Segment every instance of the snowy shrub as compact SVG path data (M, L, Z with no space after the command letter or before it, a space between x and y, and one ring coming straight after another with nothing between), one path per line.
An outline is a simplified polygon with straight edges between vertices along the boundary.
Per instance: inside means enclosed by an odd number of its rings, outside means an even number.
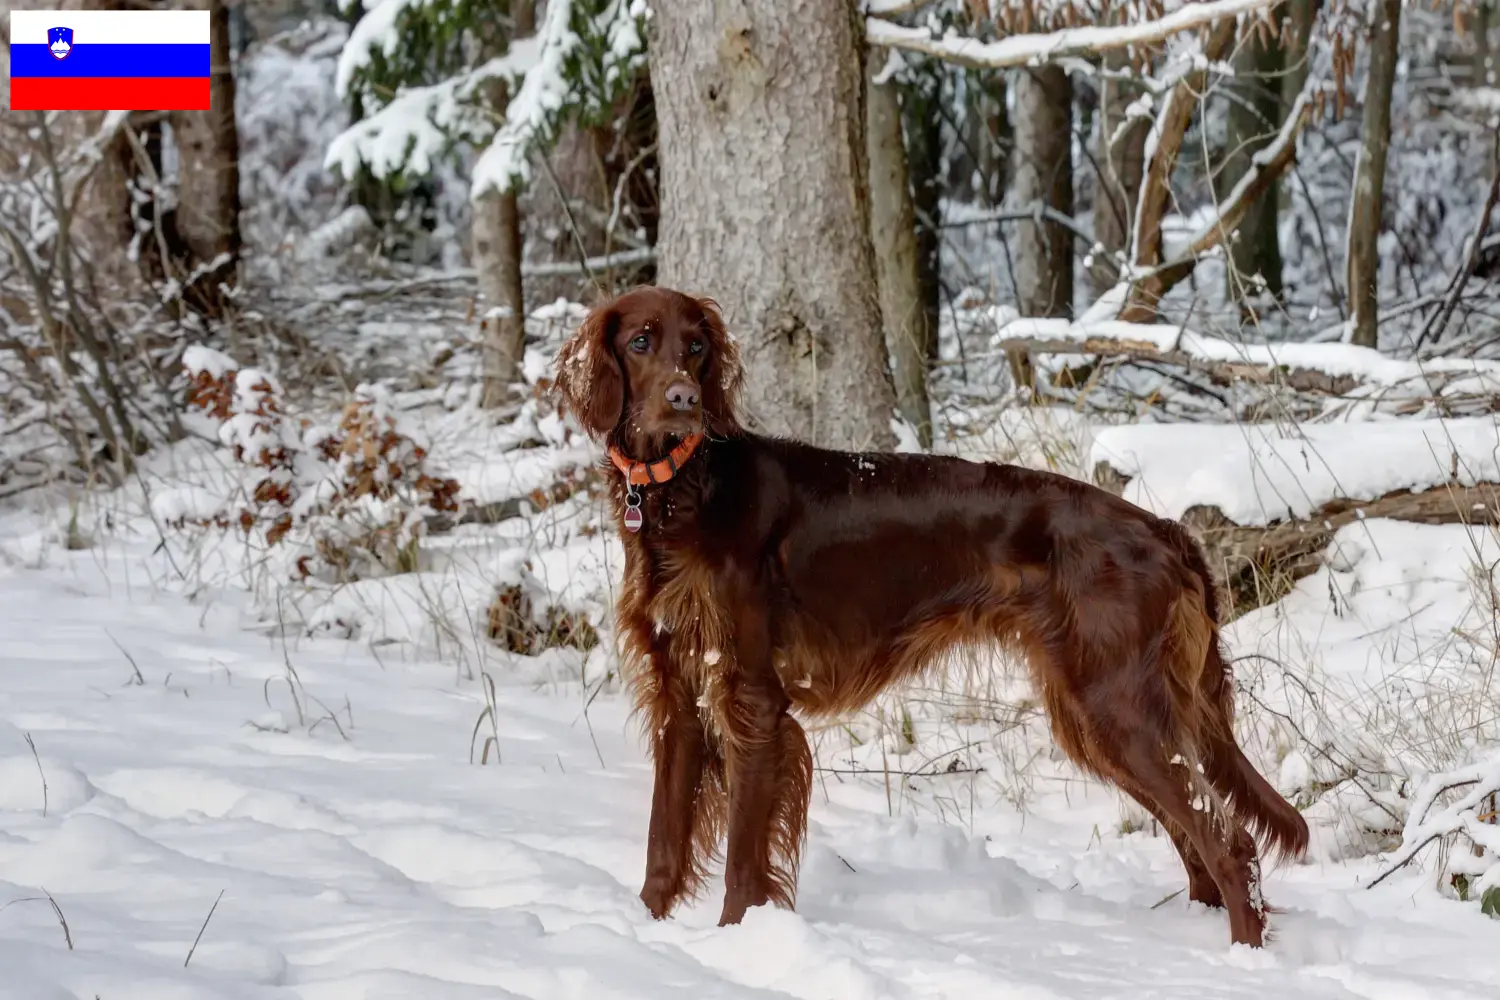
M508 651L533 656L547 648L566 646L588 651L599 643L598 632L585 615L567 611L554 604L538 607L527 588L517 584L499 587L488 611L488 637Z
M1414 798L1402 836L1402 845L1392 856L1387 875L1410 863L1427 846L1437 841L1442 845L1438 867L1440 884L1451 889L1461 899L1478 899L1486 914L1500 919L1500 785L1500 749L1492 748L1488 754L1468 766L1428 776Z
M197 345L185 353L183 363L189 382L188 411L216 428L217 439L257 476L236 510L227 508L207 517L201 511L166 518L172 524L195 523L263 530L266 543L274 546L289 538L310 551L296 559L297 574L306 577L324 569L343 581L373 573L415 570L417 546L427 516L457 510L458 482L426 471L427 447L393 410L387 391L378 386L360 385L332 428L288 413L283 390L270 374L254 368L239 368L230 357Z
M176 415L170 387L184 340L202 330L197 316L180 308L186 281L148 282L121 239L120 228L131 223L131 210L106 196L107 173L99 167L120 144L125 113L36 112L6 115L0 122L0 500L57 480L120 485L135 472L137 458L176 434Z

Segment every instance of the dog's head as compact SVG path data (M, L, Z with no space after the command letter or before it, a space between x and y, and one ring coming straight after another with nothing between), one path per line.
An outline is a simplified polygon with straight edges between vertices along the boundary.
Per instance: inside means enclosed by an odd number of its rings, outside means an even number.
M660 450L669 440L701 432L720 437L739 429L734 404L743 377L737 348L728 334L715 302L668 289L643 286L595 308L558 354L554 385L564 407L592 437L636 449Z

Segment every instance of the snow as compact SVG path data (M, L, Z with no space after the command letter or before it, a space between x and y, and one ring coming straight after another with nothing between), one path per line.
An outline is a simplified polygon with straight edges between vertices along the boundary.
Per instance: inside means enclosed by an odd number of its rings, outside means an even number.
M185 349L182 356L182 365L189 375L205 374L216 380L222 378L228 373L239 369L239 364L225 354L200 344L192 344Z
M1447 484L1500 483L1500 430L1492 417L1447 420L1403 420L1375 422L1289 425L1263 424L1134 424L1098 429L1090 452L1089 467L1103 463L1128 478L1124 498L1162 516L1177 518L1196 505L1214 506L1233 522L1244 525L1267 524L1290 518L1302 519L1333 498L1371 500L1401 488L1419 492Z
M31 566L0 570L0 656L6 664L0 730L0 943L0 996L150 998L532 997L1096 997L1152 994L1169 984L1173 996L1469 996L1500 975L1487 919L1422 887L1415 873L1365 893L1371 863L1319 864L1271 874L1268 888L1281 934L1261 956L1226 947L1224 918L1177 898L1151 908L1181 885L1181 871L1164 837L1113 831L1114 797L1076 778L1038 799L1024 819L973 774L908 780L891 806L878 781L821 775L797 913L756 909L740 927L715 929L718 891L665 924L651 921L636 898L650 797L650 773L623 699L562 682L549 694L493 665L499 723L484 722L481 690L440 661L380 657L379 649L330 637L282 643L250 629L252 609L229 592L196 603L143 584L153 542L137 539L107 554L34 548ZM469 760L476 719L496 743L484 766ZM956 796L978 805L945 823L933 807ZM848 755L823 747L824 764L848 767ZM68 923L69 949L47 893Z
M79 532L92 547L65 548L67 511L0 512L0 892L0 998L506 998L1110 996L1458 997L1476 994L1500 975L1491 922L1434 883L1425 855L1375 888L1418 778L1494 745L1496 711L1484 689L1482 644L1494 623L1474 568L1494 565L1500 541L1485 530L1364 520L1336 534L1327 566L1225 630L1242 689L1239 719L1250 754L1314 825L1310 862L1266 873L1275 937L1261 954L1228 946L1225 916L1185 901L1175 852L1137 807L1059 760L1021 678L1001 662L980 677L950 672L888 696L839 726L809 726L819 767L797 913L755 909L739 927L715 928L723 880L667 923L652 922L637 899L651 796L651 769L615 671L607 625L624 555L595 498L579 494L538 514L425 539L421 571L327 585L288 586L237 533L163 537L149 516L208 512L227 493L222 466L197 467L211 445L192 440L142 463L149 494L130 488L84 506ZM402 411L471 494L490 502L547 485L598 459L529 400L513 424L477 423L474 412ZM1010 409L992 424L954 420L945 451L1045 465L1128 428L1098 429L1070 409ZM597 647L510 655L482 635L494 589L516 584L535 609L577 613L607 632ZM1158 441L1143 454L1177 453L1191 472L1224 453L1223 428L1143 427L1148 434L1206 431L1204 440ZM1390 432L1400 442L1417 421L1305 427L1304 431ZM543 348L580 313L562 301L544 309ZM222 374L233 361L199 349L189 366ZM1442 441L1463 439L1465 422L1447 421Z
M1239 617L1223 633L1235 661L1242 734L1254 760L1283 759L1271 772L1280 790L1301 806L1313 832L1312 858L1331 862L1399 847L1398 836L1425 807L1421 788L1428 776L1492 753L1500 738L1500 693L1493 684L1496 608L1491 574L1500 557L1500 537L1492 528L1417 524L1370 518L1347 525L1335 533L1321 568L1298 582L1283 600ZM1416 869L1410 869L1389 881L1424 879Z

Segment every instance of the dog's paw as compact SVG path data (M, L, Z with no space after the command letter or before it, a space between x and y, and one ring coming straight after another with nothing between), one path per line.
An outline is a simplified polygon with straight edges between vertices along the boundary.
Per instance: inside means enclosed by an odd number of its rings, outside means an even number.
M649 878L638 895L654 919L661 920L668 916L676 900L678 893L668 880Z

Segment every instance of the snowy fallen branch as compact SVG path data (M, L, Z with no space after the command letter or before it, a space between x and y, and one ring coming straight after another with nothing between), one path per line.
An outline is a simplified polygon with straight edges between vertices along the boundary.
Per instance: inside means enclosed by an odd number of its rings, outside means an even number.
M1194 508L1184 520L1196 530L1210 554L1210 560L1228 592L1235 612L1242 612L1280 598L1287 587L1317 570L1325 561L1325 552L1338 530L1355 522L1379 518L1421 524L1500 524L1500 484L1486 483L1473 486L1457 486L1419 491L1400 489L1371 501L1332 499L1303 519L1291 520L1269 527L1235 525L1214 508Z
M1419 361L1396 359L1371 349L1344 344L1299 343L1251 344L1209 336L1167 324L1144 324L1112 320L1071 322L1060 319L1015 318L1000 328L991 346L1009 352L1077 354L1151 361L1180 366L1225 384L1234 381L1282 384L1297 390L1342 396L1361 386L1392 386L1417 381L1434 394L1449 377L1500 380L1500 362L1460 358L1435 358Z
M1139 341L1094 337L1081 340L1010 338L998 340L995 346L1002 351L1031 355L1063 354L1171 365L1205 376L1213 383L1226 386L1242 381L1265 385L1283 385L1298 391L1337 396L1343 395L1361 383L1358 377L1347 374L1332 374L1312 368L1291 367L1269 361L1202 357L1181 349L1165 349Z
M1303 425L1291 431L1267 424L1143 424L1112 427L1097 432L1089 460L1096 483L1161 516L1181 519L1197 530L1236 610L1243 611L1279 599L1294 582L1322 566L1324 551L1341 527L1375 517L1424 524L1500 524L1500 461L1495 452L1496 429L1492 417L1447 420L1405 420Z
M1402 836L1402 845L1392 856L1386 870L1365 887L1372 888L1411 862L1427 846L1435 841L1462 835L1469 843L1470 851L1451 850L1445 872L1449 877L1460 876L1466 880L1468 893L1482 897L1486 892L1500 888L1500 828L1497 824L1496 805L1500 798L1500 751L1492 751L1486 758L1465 767L1430 776L1413 801ZM1449 793L1466 789L1463 795L1444 807L1437 808L1438 800Z
M1156 44L1176 34L1216 22L1227 22L1232 32L1235 18L1267 10L1280 0L1207 0L1183 5L1176 11L1146 22L1108 27L1083 27L1030 34L1014 35L992 42L954 35L934 39L926 28L909 28L875 17L866 18L866 37L869 44L917 52L970 68L999 69L1038 65L1069 57L1094 55L1115 49Z

